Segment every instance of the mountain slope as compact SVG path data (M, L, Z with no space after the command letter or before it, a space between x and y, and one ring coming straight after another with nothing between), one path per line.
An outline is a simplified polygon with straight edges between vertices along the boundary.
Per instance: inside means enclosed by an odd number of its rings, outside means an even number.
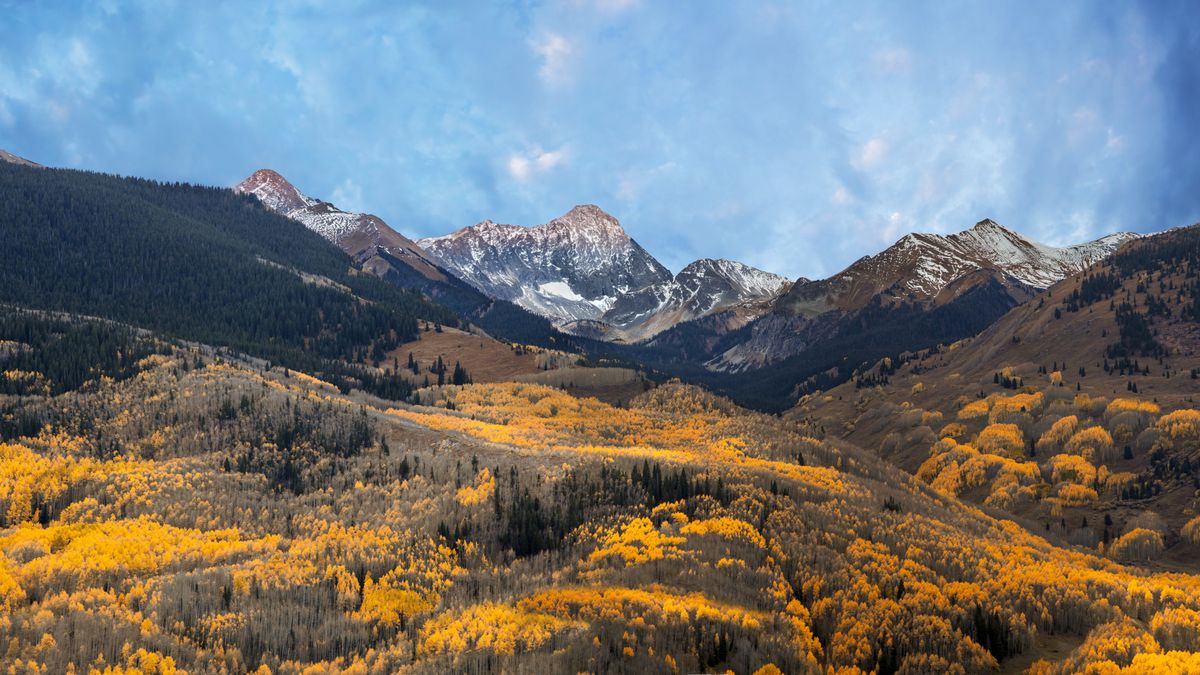
M389 350L416 335L418 318L456 325L458 319L448 310L358 271L350 258L311 231L260 207L258 202L228 190L149 181L68 170L35 168L0 162L0 223L6 244L0 248L0 301L39 309L62 310L110 318L177 337L233 348L290 365L342 376L376 376L351 364L372 352Z
M977 335L958 343L952 351L913 358L921 365L914 377L926 381L926 397L948 405L952 397L939 394L941 381L951 374L970 382L990 385L996 372L1010 365L1018 376L1047 375L1036 372L1038 367L1059 365L1066 382L1084 392L1100 395L1121 394L1132 381L1140 392L1179 406L1194 393L1190 371L1200 365L1200 289L1192 276L1200 267L1200 225L1141 237L1117 253L1065 279L1006 314ZM907 382L910 375L898 373L892 378ZM1139 368L1130 367L1136 359Z
M1079 544L1094 548L1143 523L1162 533L1168 564L1196 561L1196 544L1176 535L1196 513L1195 491L1200 485L1200 413L1194 412L1200 374L1200 286L1195 281L1200 265L1199 225L1138 238L1110 257L1066 279L1010 311L979 334L944 348L907 353L861 370L853 380L804 399L787 415L822 425L829 433L866 447L879 447L889 461L962 498L999 506L1020 517L1035 519ZM1036 465L1026 471L1045 487L1008 493L992 470L969 473L995 463L995 454ZM955 481L950 462L956 464L964 479ZM940 441L948 436L955 438L956 448Z
M1118 234L1079 246L1056 248L1035 244L989 221L983 221L971 230L951 236L909 235L878 255L865 257L834 277L816 282L799 281L779 299L774 308L749 321L739 322L736 313L722 312L671 327L624 355L628 359L639 360L664 373L708 386L750 407L777 412L803 393L834 386L881 358L954 341L976 334L1039 291L1037 286L1101 258L1136 235Z
M338 246L362 263L363 267L382 277L391 261L398 261L411 267L427 278L445 282L446 276L421 248L375 215L342 211L332 204L306 196L280 174L270 169L262 169L257 171L233 188L237 192L255 195L264 205L275 212L296 220ZM380 252L389 253L388 259L379 256Z
M26 159L13 154L1 148L0 149L0 161L31 167L41 168L42 165L38 164Z
M816 340L837 334L830 324L844 323L872 304L887 306L918 305L930 310L948 303L962 304L965 292L979 284L995 282L989 287L1009 296L1008 304L988 302L988 306L1006 311L1043 288L1098 261L1139 235L1119 233L1079 245L1057 248L1035 243L987 219L970 229L953 235L909 234L879 254L862 258L837 274L824 280L796 284L778 301L775 313L748 327L746 339L713 358L708 365L715 370L740 371L769 365L803 352ZM901 348L909 349L934 343L908 340ZM981 317L983 326L1000 317L998 313ZM942 336L957 339L972 333L950 334ZM979 321L971 321L972 326L981 327Z
M137 375L57 397L28 397L19 402L32 430L0 444L0 556L6 659L31 672L60 673L125 669L140 672L487 672L1016 673L1042 657L1034 672L1195 672L1200 583L1194 560L1167 573L1128 545L1129 565L1069 545L1061 530L1027 532L1033 523L965 503L846 442L821 438L817 428L746 411L691 386L661 386L619 407L530 383L425 389L421 405L390 404L337 392L296 373L213 362L200 350L184 346L138 364Z
M780 308L789 313L810 316L834 309L849 310L861 308L878 294L906 300L934 300L951 282L976 269L993 270L1032 288L1045 288L1103 258L1137 235L1130 233L1118 233L1078 245L1057 248L1031 241L986 218L969 230L949 235L915 233L904 236L895 244L877 255L864 257L830 278L806 284L797 284L780 302Z
M617 220L593 204L573 207L566 215L530 228L485 221L444 236L418 240L418 244L460 277L491 297L506 300L560 323L584 319L600 319L623 295L657 283L669 283L672 274L623 231Z

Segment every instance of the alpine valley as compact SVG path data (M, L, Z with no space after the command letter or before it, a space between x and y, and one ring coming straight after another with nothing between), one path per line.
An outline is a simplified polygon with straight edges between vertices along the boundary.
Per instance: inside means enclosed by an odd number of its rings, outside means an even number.
M55 168L0 152L0 671L15 673L862 673L1200 673L1200 224L1048 247L986 218L956 234L912 234L824 279L789 279L733 260L701 258L672 273L598 205L580 205L537 226L481 222L441 236L413 239L375 215L345 211L263 168L230 189Z

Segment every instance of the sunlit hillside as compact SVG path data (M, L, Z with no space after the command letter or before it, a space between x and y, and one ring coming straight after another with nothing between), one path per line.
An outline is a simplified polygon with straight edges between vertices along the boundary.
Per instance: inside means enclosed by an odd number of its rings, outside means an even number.
M954 498L939 470L931 487L845 442L817 439L820 430L744 410L692 387L669 383L618 407L530 383L433 387L419 392L419 407L348 394L305 374L164 346L123 370L91 378L71 391L7 399L0 479L0 642L4 667L13 672L577 672L971 672L1031 668L1036 672L1183 671L1200 668L1200 577L1147 569L1090 551L1060 546ZM1187 431L1189 417L1113 410L1137 416L1167 439ZM1021 490L1024 465L996 448L998 471ZM1143 559L1156 543L1139 535L1123 543L1123 561ZM1080 445L1075 433L1054 432L1048 442ZM1105 448L1070 455L1095 460ZM945 453L969 452L944 440ZM1008 405L995 398L986 414Z
M1077 545L1117 559L1139 559L1153 566L1196 573L1200 544L1195 535L1200 524L1200 363L1196 273L1200 262L1200 227L1192 226L1132 242L1118 254L1020 306L977 337L942 348L884 361L845 385L806 399L787 416L816 426L829 436L847 439L904 468L939 491L1018 517L1025 526L1059 543Z

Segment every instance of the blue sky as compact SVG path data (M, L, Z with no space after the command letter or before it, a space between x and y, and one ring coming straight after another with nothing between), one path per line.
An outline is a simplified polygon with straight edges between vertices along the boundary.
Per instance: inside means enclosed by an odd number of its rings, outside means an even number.
M1148 231L1200 221L1200 5L1194 2L658 2L631 0L493 3L285 2L0 2L0 146L41 163L229 186L259 167L274 167L311 195L379 215L410 237L440 234L485 219L529 225L543 222L579 203L597 203L620 219L630 234L673 270L698 257L733 257L788 276L822 277L912 231L956 232L987 216L1047 243L1071 243L1120 229Z

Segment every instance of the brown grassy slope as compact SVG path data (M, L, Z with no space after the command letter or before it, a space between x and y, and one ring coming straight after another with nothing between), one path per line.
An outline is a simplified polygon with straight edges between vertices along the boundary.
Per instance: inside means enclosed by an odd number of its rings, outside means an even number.
M555 352L539 351L533 348L519 348L483 335L473 334L444 326L441 332L423 329L417 340L403 344L388 354L381 367L391 368L394 360L398 362L401 374L419 386L429 377L430 382L436 384L437 375L428 370L440 355L447 367L447 378L451 374L456 360L466 369L474 382L482 383L508 381L515 377L535 374L547 369L565 365L576 357ZM414 374L405 368L410 352L418 363L420 373Z

